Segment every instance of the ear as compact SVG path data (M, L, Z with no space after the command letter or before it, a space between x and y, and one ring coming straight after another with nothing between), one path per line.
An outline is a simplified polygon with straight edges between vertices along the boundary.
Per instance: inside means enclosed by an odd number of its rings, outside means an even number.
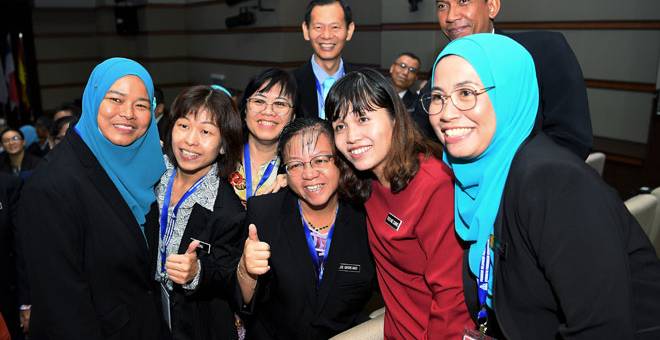
M301 25L302 30L304 39L307 41L311 40L310 39L309 32L307 24L303 21Z
M500 0L488 0L487 7L488 5L488 14L490 19L493 21L498 14L500 9Z
M389 74L391 75L393 72L395 66L396 65L392 64L389 69Z
M354 22L352 22L348 25L347 36L346 41L350 41L355 30L355 26Z

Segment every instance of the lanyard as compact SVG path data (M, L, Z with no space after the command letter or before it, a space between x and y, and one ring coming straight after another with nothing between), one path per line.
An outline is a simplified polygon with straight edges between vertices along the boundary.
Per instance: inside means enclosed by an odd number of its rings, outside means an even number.
M479 274L477 278L478 294L480 309L477 315L477 323L479 324L479 328L482 333L486 332L488 319L487 306L488 289L490 277L490 273L492 268L491 261L490 262L491 257L490 242L487 242L481 257L479 268Z
M252 189L252 176L251 167L250 152L248 142L244 146L244 154L243 152L244 160L244 165L246 184L246 200L255 194L263 184L267 181L271 174L275 166L276 159L271 160L265 170L254 191Z
M324 251L324 254L322 258L319 258L318 254L315 248L315 243L308 226L307 222L305 221L300 201L298 201L298 205L301 218L303 225L309 251L313 261L316 272L318 276L317 287L319 286L323 278L325 264L329 255L330 247L334 231L334 228L338 211L338 206L335 212L335 218L331 227L328 233Z
M160 249L161 259L161 274L165 274L165 265L168 245L171 241L174 230L174 226L176 221L176 217L181 204L197 190L205 176L202 176L191 188L187 190L174 207L172 216L168 219L168 213L171 197L171 193L175 176L176 176L176 169L174 169L167 186L160 217L160 239L161 245Z

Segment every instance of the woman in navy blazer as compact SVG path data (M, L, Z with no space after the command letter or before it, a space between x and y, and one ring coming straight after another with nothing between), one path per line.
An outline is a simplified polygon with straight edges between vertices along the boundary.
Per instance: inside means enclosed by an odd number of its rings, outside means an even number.
M288 188L275 194L254 197L248 200L246 225L249 225L249 234L237 271L237 296L247 317L246 322L247 338L252 339L326 339L345 330L362 321L361 312L372 294L375 275L374 265L368 246L365 215L361 207L356 207L341 199L344 188L339 188L342 171L350 171L336 156L331 129L328 123L317 118L299 118L284 129L280 141L280 151L288 176Z

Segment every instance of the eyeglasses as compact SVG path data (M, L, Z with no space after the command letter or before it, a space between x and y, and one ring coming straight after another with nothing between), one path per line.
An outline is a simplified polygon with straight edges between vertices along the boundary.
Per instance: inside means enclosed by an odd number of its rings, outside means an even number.
M1 142L6 144L12 142L17 142L22 140L22 137L19 135L15 135L9 138L3 138Z
M406 69L411 73L415 73L415 75L418 71L418 69L414 67L408 66L407 64L403 63L395 63L396 66L403 70L407 70Z
M335 156L333 155L319 155L312 158L309 162L295 161L291 161L286 163L284 167L288 175L293 176L300 176L302 173L306 164L310 164L311 168L318 171L324 171L328 169L331 165Z
M476 105L478 96L495 88L495 85L478 90L474 90L469 88L461 88L454 91L448 96L434 92L424 95L420 99L423 108L427 113L429 115L434 115L442 112L446 105L447 99L450 99L453 104L458 110L465 111L473 109Z
M271 103L268 103L265 99L251 97L247 99L248 105L248 109L253 113L259 113L265 110L269 104L272 106L272 111L281 116L287 114L294 105L282 100L278 100Z

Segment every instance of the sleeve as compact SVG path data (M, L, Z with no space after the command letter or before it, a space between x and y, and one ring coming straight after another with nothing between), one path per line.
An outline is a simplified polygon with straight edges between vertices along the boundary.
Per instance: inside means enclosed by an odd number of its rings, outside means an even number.
M415 230L428 264L424 274L425 280L433 295L428 317L428 324L424 338L451 339L460 339L463 335L465 328L473 329L474 325L468 313L464 300L462 273L463 251L454 230L453 187L452 182L448 179L429 196L421 218Z
M83 269L84 257L84 231L75 213L69 207L82 206L71 197L66 197L65 192L71 192L70 188L65 188L60 184L58 189L50 182L33 182L26 185L19 202L18 217L18 225L28 276L31 286L32 305L36 308L33 312L35 324L39 319L41 330L47 330L51 338L66 339L103 339L101 328L92 301L92 295Z
M591 121L586 88L582 71L574 53L564 37L558 33L553 33L543 40L543 46L536 47L541 51L534 58L537 65L540 85L542 114L542 129L547 134L558 144L570 150L584 160L591 150L593 141Z
M522 186L518 206L521 222L529 231L529 240L537 256L538 264L551 286L565 321L558 330L561 338L568 339L633 339L632 299L630 269L624 238L625 229L621 213L623 206L619 198L602 183L581 171L577 172L555 167L544 170L549 175L543 180L529 180Z
M17 279L18 305L21 306L27 306L31 305L28 279L25 267L25 261L22 247L20 247L21 242L17 227L18 226L17 222L18 202L23 181L17 178L11 180L8 191L9 195L9 208L12 227L14 228L13 233L15 236L14 248L15 258L15 263Z

